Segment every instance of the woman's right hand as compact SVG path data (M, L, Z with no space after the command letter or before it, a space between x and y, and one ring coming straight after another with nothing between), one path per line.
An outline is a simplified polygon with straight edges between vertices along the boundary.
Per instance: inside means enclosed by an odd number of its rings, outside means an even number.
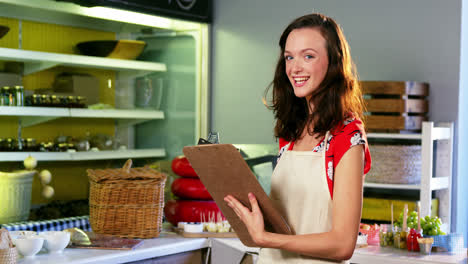
M241 204L238 200L231 195L227 195L224 199L228 206L232 208L236 214L245 225L252 239L258 246L262 246L264 238L265 233L264 224L264 220L263 215L259 207L256 197L250 192L248 195L251 204L252 212L246 207Z

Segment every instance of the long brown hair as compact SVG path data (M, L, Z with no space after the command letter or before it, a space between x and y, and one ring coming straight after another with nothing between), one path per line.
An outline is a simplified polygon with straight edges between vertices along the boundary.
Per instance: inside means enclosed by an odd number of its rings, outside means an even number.
M281 52L277 64L273 81L265 92L265 99L270 89L273 88L271 105L267 105L275 114L276 123L274 131L276 137L281 137L288 141L299 139L306 125L313 124L313 131L307 131L311 134L316 133L320 136L324 135L326 131L334 129L350 116L362 119L364 108L362 96L356 70L350 54L349 46L340 27L333 19L318 13L314 13L297 18L284 30L279 41ZM310 100L314 107L313 113L309 115L307 99L296 97L286 72L284 53L287 38L292 31L301 28L318 28L326 41L329 65L324 79L319 86L313 92Z

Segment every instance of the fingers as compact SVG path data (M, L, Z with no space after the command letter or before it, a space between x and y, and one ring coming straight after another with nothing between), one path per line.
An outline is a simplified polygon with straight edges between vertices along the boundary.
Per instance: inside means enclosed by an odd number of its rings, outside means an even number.
M249 193L248 196L251 204L252 210L253 213L257 213L261 211L260 210L257 199L256 198L252 193Z
M236 214L240 217L244 214L249 213L250 213L250 210L237 200L237 199L230 195L229 195L224 198L224 199L228 206L232 208Z

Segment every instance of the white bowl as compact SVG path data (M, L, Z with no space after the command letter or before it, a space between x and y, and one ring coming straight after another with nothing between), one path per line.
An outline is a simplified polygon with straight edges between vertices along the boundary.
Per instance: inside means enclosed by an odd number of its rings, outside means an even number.
M39 234L39 236L43 237L45 241L44 242L44 247L51 253L58 253L62 252L64 248L66 248L70 241L70 234L69 232L61 231L47 231Z
M17 249L20 254L26 257L31 257L38 253L42 248L45 239L39 236L26 236L28 237L12 238L14 244L15 244Z
M22 238L34 236L37 236L37 232L35 231L22 230L18 231L9 231L9 233L12 239L15 238Z

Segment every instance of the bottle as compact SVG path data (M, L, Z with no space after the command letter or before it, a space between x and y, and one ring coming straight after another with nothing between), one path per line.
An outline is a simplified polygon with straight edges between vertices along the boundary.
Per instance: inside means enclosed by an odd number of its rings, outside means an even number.
M2 89L2 93L4 106L10 106L10 87L8 86L4 86Z
M420 232L414 229L410 229L410 231L408 235L406 243L407 243L407 247L408 251L415 251L419 252L420 250L419 246L418 241L417 239L422 237L420 233Z
M3 86L0 90L0 106L5 106L5 102L4 91Z
M14 87L15 91L14 90L15 94L16 106L24 106L24 87L22 86L16 86Z
M6 90L6 94L8 98L8 105L11 106L16 106L16 95L14 89L15 88L11 88L7 86L6 88L5 86Z

